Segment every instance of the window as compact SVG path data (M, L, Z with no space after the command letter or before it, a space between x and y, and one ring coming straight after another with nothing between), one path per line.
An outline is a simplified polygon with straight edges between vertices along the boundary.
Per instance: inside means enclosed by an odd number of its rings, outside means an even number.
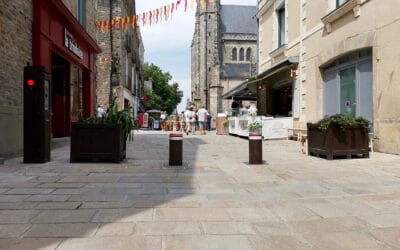
M239 54L239 61L244 61L244 50L245 49L241 48Z
M85 24L85 0L78 0L78 9L77 18L80 24L83 25Z
M278 30L278 47L280 47L285 44L285 9L284 7L282 8L277 10L277 14Z
M246 61L250 61L251 59L251 48L248 48L246 52Z
M373 92L372 63L371 50L370 49L346 55L340 58L324 70L324 115L331 115L339 113L355 117L358 116L362 116L372 122L373 120Z
M237 48L233 48L232 51L232 61L237 61Z
M335 0L336 2L336 8L337 8L346 3L348 0Z

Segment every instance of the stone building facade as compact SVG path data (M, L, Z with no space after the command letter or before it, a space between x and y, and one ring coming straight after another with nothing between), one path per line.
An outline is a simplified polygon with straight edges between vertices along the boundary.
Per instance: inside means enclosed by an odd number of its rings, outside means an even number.
M56 42L55 36L64 37L64 29L52 30L59 25L65 25L76 37L82 47L84 57L81 62L81 67L86 69L85 74L88 88L95 82L91 74L95 69L90 66L91 58L99 48L91 37L95 34L94 10L97 1L93 0L84 1L80 0L63 0L62 2L53 0L20 0L10 1L0 0L0 7L0 92L0 158L22 152L23 144L23 70L25 65L43 65L51 69L52 59L52 51L58 50L58 54L63 54L71 60L79 61L71 51ZM85 103L80 102L81 108L85 107L88 111L92 110L90 99ZM74 17L78 17L78 11L83 19L80 25ZM41 39L43 32L47 32L47 40ZM85 94L89 98L90 87ZM48 29L43 31L43 26Z
M259 0L257 17L259 22L259 75L250 80L249 84L256 84L258 92L258 108L264 114L279 115L279 111L286 111L288 115L293 117L295 129L306 129L306 122L314 122L328 115L339 113L365 117L372 123L371 130L374 138L373 146L376 151L395 154L400 154L400 109L392 108L400 105L400 100L397 96L400 91L400 70L397 64L400 48L397 39L400 22L398 16L400 6L389 0L374 1L370 0ZM283 109L275 103L270 103L271 98L286 104L287 108ZM277 91L281 86L286 86L287 93Z
M28 63L32 63L32 34L33 6L32 1L11 1L1 0L0 3L0 66L0 156L22 151L23 111L23 84L23 67Z
M192 64L191 73L192 103L197 109L205 105L211 114L215 114L228 111L231 106L231 100L223 100L222 95L242 82L251 76L254 67L257 61L257 24L254 18L257 11L256 6L247 6L221 5L219 1L214 1L209 5L198 9L196 13L195 30L191 46Z
M133 108L135 117L139 109L141 100L144 94L144 77L143 72L144 48L139 27L130 27L125 30L117 28L113 30L112 39L113 48L111 53L111 42L110 32L98 33L97 40L103 51L98 58L110 58L112 61L101 62L99 59L97 62L97 103L105 108L108 106L110 94L110 72L112 69L112 97L117 97L118 105L120 109L131 107ZM112 6L112 15L114 19L118 19L135 15L135 1L121 0L114 0ZM99 0L97 8L97 20L109 20L110 14L110 7L109 0Z

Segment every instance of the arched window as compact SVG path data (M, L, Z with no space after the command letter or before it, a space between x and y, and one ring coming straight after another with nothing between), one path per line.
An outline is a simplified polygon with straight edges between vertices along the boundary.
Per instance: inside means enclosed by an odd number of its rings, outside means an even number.
M246 61L250 61L251 59L251 48L248 48L246 52Z
M233 48L232 51L232 61L237 61L237 48Z
M239 54L239 61L244 61L244 50L245 49L241 48Z

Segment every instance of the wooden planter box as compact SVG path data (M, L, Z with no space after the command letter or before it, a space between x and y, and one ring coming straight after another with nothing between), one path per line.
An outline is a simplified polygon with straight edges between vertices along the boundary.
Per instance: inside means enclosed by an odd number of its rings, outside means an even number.
M367 128L347 128L343 130L339 127L335 126L331 126L325 131L320 130L317 124L308 123L307 126L308 154L318 156L325 155L327 159L332 160L336 156L344 156L348 159L355 155L361 155L365 158L369 158L369 137Z
M121 162L126 156L126 141L124 138L122 126L121 124L112 124L108 125L102 124L94 124L72 123L71 140L70 162L104 161Z

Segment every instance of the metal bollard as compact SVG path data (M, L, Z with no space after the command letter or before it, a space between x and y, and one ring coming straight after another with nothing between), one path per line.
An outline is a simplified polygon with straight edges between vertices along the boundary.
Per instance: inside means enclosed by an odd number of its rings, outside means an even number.
M262 164L262 134L260 133L249 133L249 164Z
M182 143L183 145L182 136L184 135L176 133L172 133L170 134L169 147L169 165L172 166L182 166Z

